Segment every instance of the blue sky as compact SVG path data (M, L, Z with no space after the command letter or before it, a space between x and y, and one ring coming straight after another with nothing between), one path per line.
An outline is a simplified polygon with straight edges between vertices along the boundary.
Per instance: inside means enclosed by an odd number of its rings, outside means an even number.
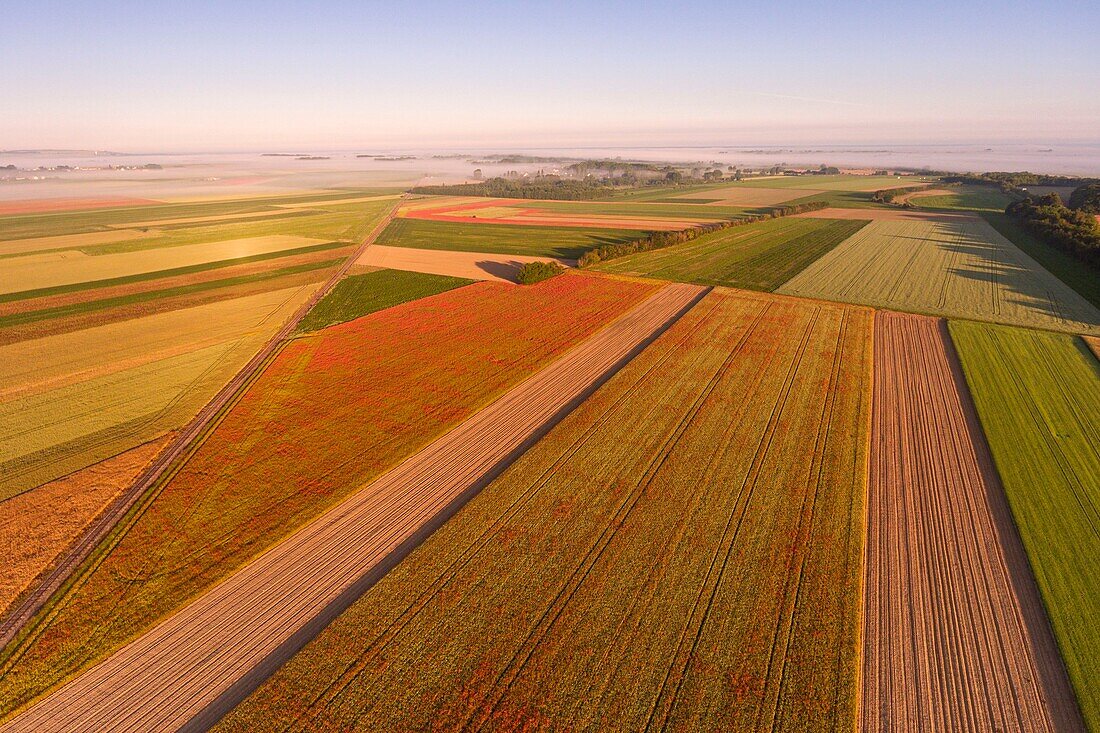
M1100 3L1064 2L1046 6L1006 2L825 3L795 2L588 3L266 2L31 2L0 0L0 91L6 104L0 118L0 147L84 147L130 150L209 150L433 145L738 144L1097 140L1100 136Z

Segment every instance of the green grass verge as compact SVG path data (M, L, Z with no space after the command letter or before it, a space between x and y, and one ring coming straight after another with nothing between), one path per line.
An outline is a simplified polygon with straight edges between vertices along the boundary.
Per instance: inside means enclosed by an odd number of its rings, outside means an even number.
M680 245L634 254L598 265L594 269L606 272L652 277L660 279L765 291L772 292L868 223L855 220L838 220L788 217L718 231Z
M84 302L0 316L0 328L26 324L38 321L87 313L167 298L183 296L201 292L268 280L335 266L341 263L341 258L317 262L313 262L262 272L146 292L136 293Z
M555 227L439 222L413 219L395 219L379 237L376 244L412 248L571 258L576 258L590 249L605 244L620 243L642 238L649 233L644 231L573 227Z
M1003 236L1038 263L1095 306L1100 308L1100 273L1094 268L1063 251L1040 240L1025 230L1004 213L982 212L982 216Z
M264 253L239 258L227 259L187 266L99 280L22 291L0 295L0 303L33 298L57 295L85 290L122 285L144 281L189 274L243 264L346 247L347 242L332 242L323 244Z
M1088 727L1100 731L1100 655L1100 574L1096 569L1100 541L1100 364L1080 339L1070 336L962 321L950 322L950 329L1016 523L1028 555L1058 643Z
M472 283L471 279L384 269L343 278L299 323L297 331L301 333L319 330L323 328L352 320L389 307L443 292Z

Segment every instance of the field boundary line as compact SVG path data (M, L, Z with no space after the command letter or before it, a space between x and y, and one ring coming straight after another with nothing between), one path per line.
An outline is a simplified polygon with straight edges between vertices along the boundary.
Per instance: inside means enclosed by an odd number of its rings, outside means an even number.
M180 431L175 439L109 507L87 527L61 560L32 586L19 602L11 607L0 622L0 675L10 667L9 661L18 658L20 649L24 648L44 619L43 613L63 600L72 584L74 574L83 575L89 570L88 561L103 540L114 533L119 522L152 490L171 467L177 470L198 447L223 413L247 388L280 349L302 319L348 272L357 260L391 222L405 196L397 199L387 214L367 235L359 247L345 260L343 265L302 304L283 325L191 421Z

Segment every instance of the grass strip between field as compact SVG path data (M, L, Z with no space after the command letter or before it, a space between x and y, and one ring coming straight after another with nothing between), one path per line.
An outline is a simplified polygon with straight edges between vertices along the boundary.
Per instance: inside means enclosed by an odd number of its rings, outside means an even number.
M315 331L334 325L350 321L380 310L470 284L475 281L463 278L387 269L345 277L307 314L298 325L297 333Z
M187 295L200 292L275 279L280 277L328 268L340 264L341 258L317 262L309 262L294 266L246 275L126 295L0 316L0 328L8 327L48 319L92 312L122 306Z
M58 295L92 289L102 288L201 272L237 265L324 251L348 246L348 242L331 242L318 245L314 245L210 262L107 279L47 287L4 294L0 294L0 303L33 298Z
M1080 339L1064 335L955 320L949 325L1011 509L1033 569L1054 632L1088 728L1100 731L1100 620L1100 577L1095 566L1100 552L1100 408L1100 363Z

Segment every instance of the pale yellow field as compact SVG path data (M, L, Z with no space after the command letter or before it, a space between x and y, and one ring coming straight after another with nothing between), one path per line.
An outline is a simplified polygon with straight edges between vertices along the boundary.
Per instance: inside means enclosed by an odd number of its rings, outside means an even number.
M45 250L62 249L75 249L88 246L111 243L158 236L157 232L145 232L127 229L120 230L12 240L0 242L0 255L5 255L40 252Z
M285 209L310 208L325 208L330 206L339 205L396 199L400 198L400 194L383 195L351 198L308 202L302 202L282 204L275 204L278 208Z
M682 199L719 199L708 205L721 206L768 206L780 204L788 201L821 193L821 190L811 189L740 187L734 184L727 188L690 193L672 197Z
M576 261L544 257L406 248L373 245L368 247L356 262L356 266L371 269L383 268L459 277L477 280L490 280L514 282L523 263L538 261L544 262L554 260L565 266L574 266Z
M411 199L400 207L398 215L405 211L413 211L425 209L433 209L448 206L455 206L482 203L487 201L486 197L440 196L432 196L421 199ZM506 203L505 199L500 202Z
M153 227L179 224L202 223L208 222L212 223L245 219L252 219L269 217L277 215L282 212L275 210L266 211L191 217L148 220L115 225L108 225L120 228L147 227ZM317 203L310 203L308 208L317 208Z
M103 255L91 256L71 251L31 255L0 260L0 294L114 278L267 253L325 243L325 240L294 236L274 235Z
M267 333L272 315L288 300L296 301L296 287L238 298L111 323L102 326L0 346L0 401L20 395L44 391L72 382L108 374L179 353L239 338L257 330Z
M35 362L34 349L25 342L3 347L0 358L10 396L0 401L0 500L101 460L184 424L239 369L315 288L316 284L240 298L39 340L37 347L53 357L39 361L39 374L26 367ZM143 354L174 349L171 356L143 362ZM192 349L179 353L178 346L191 340ZM113 370L112 363L126 367ZM37 388L48 382L49 389Z
M975 217L941 218L937 220L911 221L874 220L786 283L777 292L792 295L863 304L897 310L1083 334L1100 335L1100 311L1012 244L983 220Z

